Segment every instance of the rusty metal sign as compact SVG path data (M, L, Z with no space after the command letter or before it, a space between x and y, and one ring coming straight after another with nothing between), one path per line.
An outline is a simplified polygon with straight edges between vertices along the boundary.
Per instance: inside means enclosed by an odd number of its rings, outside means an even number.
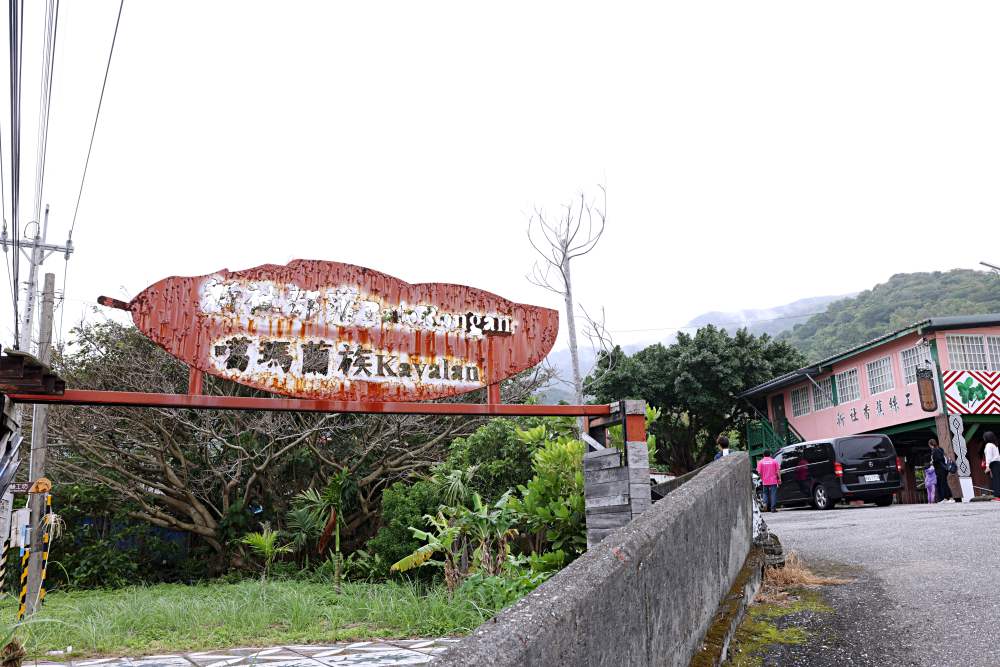
M294 397L370 402L423 400L456 395L491 385L540 363L555 342L558 330L558 311L515 303L486 291L448 283L411 284L367 268L329 261L295 260L284 266L267 265L236 272L225 270L199 277L170 277L151 285L128 303L101 296L100 304L130 311L138 329L170 353L196 369L252 387Z

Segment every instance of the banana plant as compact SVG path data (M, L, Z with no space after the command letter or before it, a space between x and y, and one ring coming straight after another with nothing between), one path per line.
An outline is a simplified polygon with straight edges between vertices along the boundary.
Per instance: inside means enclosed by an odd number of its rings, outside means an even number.
M441 511L434 515L425 515L424 519L432 530L425 531L412 527L408 528L417 539L425 541L423 545L407 556L390 566L390 572L403 572L420 567L428 566L443 567L446 585L452 593L461 581L460 561L464 548L461 527ZM443 561L432 560L433 556L438 553L442 554Z
M515 526L519 519L518 513L509 505L511 492L509 491L491 505L484 503L478 493L473 493L472 497L471 508L463 507L458 509L456 516L458 524L474 546L472 557L472 569L481 569L486 575L493 576L500 575L510 553L509 540L517 535Z

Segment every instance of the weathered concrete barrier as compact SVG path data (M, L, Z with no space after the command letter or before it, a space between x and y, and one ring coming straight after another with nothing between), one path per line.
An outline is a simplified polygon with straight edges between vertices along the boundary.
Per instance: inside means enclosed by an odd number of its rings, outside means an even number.
M752 539L752 487L750 463L746 453L735 453L712 464L674 490L626 526L614 532L549 581L454 646L435 663L444 665L509 666L606 665L687 665L698 650L721 601L729 593L750 551Z

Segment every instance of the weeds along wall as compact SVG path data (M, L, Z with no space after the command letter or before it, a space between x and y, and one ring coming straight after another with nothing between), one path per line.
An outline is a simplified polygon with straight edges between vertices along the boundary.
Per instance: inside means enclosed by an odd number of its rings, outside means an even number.
M443 665L539 666L576 665L687 665L701 644L719 604L734 583L750 551L752 539L752 489L750 461L744 452L720 458L654 504L651 509L609 536L547 582L450 649L438 662Z

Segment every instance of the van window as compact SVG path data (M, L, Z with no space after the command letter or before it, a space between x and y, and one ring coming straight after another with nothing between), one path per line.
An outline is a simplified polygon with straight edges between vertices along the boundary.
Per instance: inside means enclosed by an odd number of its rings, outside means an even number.
M838 458L847 461L856 461L887 458L896 455L891 443L885 436L860 436L837 441L836 446Z
M802 451L801 447L792 447L782 451L780 462L780 466L782 470L786 470L794 468L797 464L801 456Z
M820 443L816 444L810 445L805 448L805 457L808 463L812 464L824 462L830 460L831 456L828 450L830 444L826 443Z

